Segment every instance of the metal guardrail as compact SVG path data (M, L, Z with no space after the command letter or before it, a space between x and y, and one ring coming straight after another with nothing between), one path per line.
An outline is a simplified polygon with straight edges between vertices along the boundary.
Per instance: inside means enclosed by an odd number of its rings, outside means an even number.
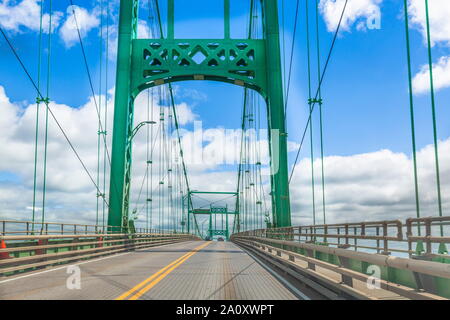
M369 251L387 255L394 253L406 254L410 256L425 251L428 255L433 253L432 244L446 243L450 243L450 237L442 237L436 234L441 227L447 228L450 233L450 217L430 217L417 219L408 219L405 224L398 220L374 221L351 223L300 226L266 229L260 229L238 233L241 235L248 235L267 238L290 240L307 243L318 243L345 249L352 249L356 251L363 249ZM435 254L446 254L445 246L440 246ZM413 233L420 229L425 236L418 236ZM422 242L426 243L426 250L422 250ZM419 246L416 248L412 247L415 244Z
M444 231L444 227L450 225L450 217L428 217L424 218L413 218L407 219L406 225L407 229L407 238L408 246L409 250L412 250L413 244L416 243L425 243L425 248L419 247L416 251L418 254L423 252L428 255L433 255L432 244L439 244L438 254L442 255L444 254L448 254L447 247L446 249L445 244L450 243L450 236L445 236L445 234L436 236L433 232L433 228L439 227L439 231ZM424 228L424 236L414 233L418 225L420 229Z
M0 275L10 274L19 271L59 264L106 255L148 247L184 241L195 240L199 240L195 236L183 234L175 235L149 234L86 234L79 235L62 235L14 236L4 236L0 237L0 241L10 244L5 248L0 249Z
M0 235L13 235L17 234L22 235L51 234L74 234L115 233L129 233L126 228L122 227L103 225L77 224L72 223L38 222L27 221L9 220L0 220ZM163 232L157 229L135 228L135 233L158 233L171 234L171 232Z
M192 240L200 240L196 236L188 234L169 232L161 233L154 230L138 229L133 233L124 232L123 228L115 228L107 226L83 225L79 224L53 223L49 222L44 224L34 223L42 228L32 228L32 222L26 221L2 220L0 224L1 228L0 241L0 276L13 274L17 272L50 266L122 252L160 245Z
M383 255L360 252L308 243L299 243L295 241L281 240L239 235L234 235L232 241L245 246L254 248L270 256L284 265L285 271L289 273L292 268L299 270L304 269L303 273L314 277L327 279L328 284L333 285L333 281L329 281L329 276L317 271L317 267L339 274L340 279L334 282L334 286L358 298L374 298L369 291L365 292L355 289L354 284L355 280L367 282L371 275L354 267L354 261L368 265L374 265L387 270L396 270L398 276L398 271L410 273L414 283L404 283L390 279L380 279L380 288L410 299L446 299L450 298L448 290L442 290L442 286L450 284L450 265L436 262L416 260ZM294 263L297 259L307 263L306 267L302 268ZM320 259L320 254L326 255L328 259ZM336 258L339 263L329 263ZM286 256L284 260L282 254Z
M291 259L300 259L308 263L308 268L315 270L316 265L340 274L342 283L351 286L353 278L363 281L368 278L368 266L373 265L380 267L382 271L382 283L385 288L398 293L406 297L418 299L434 296L433 299L441 297L450 298L450 256L447 251L446 244L450 243L450 237L444 235L449 233L450 217L428 217L424 218L412 218L403 223L399 220L304 226L299 226L283 228L263 229L241 232L232 236L231 240L238 243L258 248L269 253L276 252L278 257L283 253ZM391 253L403 253L405 257L395 256Z

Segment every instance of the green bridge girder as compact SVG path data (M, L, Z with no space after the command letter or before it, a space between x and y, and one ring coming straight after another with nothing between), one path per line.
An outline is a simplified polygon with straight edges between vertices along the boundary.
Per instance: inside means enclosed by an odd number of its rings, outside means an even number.
M180 40L172 39L159 39L151 40L135 39L133 43L132 59L133 63L132 69L134 70L131 81L132 95L135 96L142 91L150 87L178 81L197 80L208 80L225 82L247 87L256 90L267 98L267 85L265 65L265 40L203 39L184 39Z
M120 0L120 10L117 65L112 154L111 161L110 189L108 226L128 226L129 222L128 216L131 180L132 158L132 147L131 138L133 134L134 116L134 100L140 92L148 88L178 81L197 80L209 80L225 82L254 89L266 99L269 131L269 151L271 159L271 181L272 215L274 226L280 227L291 226L291 220L288 181L287 150L287 141L283 97L279 29L277 0L261 0L264 23L264 38L259 40L251 39L230 39L230 0L224 0L224 39L174 39L174 0L168 0L167 28L167 37L163 39L137 39L137 33L139 0Z

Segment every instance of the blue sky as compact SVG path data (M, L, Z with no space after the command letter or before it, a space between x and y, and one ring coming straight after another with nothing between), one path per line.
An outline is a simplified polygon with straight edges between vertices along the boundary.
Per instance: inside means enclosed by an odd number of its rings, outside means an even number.
M387 149L394 153L411 154L411 143L405 39L402 1L384 0L363 0L367 5L365 9L352 4L342 30L339 35L323 85L325 156L352 156ZM80 108L88 102L91 95L80 47L76 42L68 45L60 31L69 14L67 10L68 1L55 1L54 10L61 12L57 29L52 42L51 99L59 104ZM239 128L242 103L242 88L220 83L196 82L177 83L177 103L185 102L202 121L205 128ZM298 31L295 43L292 83L287 116L289 139L298 143L307 119L307 92L305 11L302 3L300 10ZM193 1L179 1L176 11L176 36L181 38L194 37L219 37L222 33L222 3L203 0ZM36 94L3 40L0 38L0 83L11 102L25 107L34 101ZM34 22L17 22L9 26L3 26L32 75L36 80L38 35ZM424 148L432 143L430 96L426 93L415 94L415 102L418 149ZM444 79L436 94L439 139L446 140L450 137L450 83ZM411 18L411 43L413 67L413 75L418 74L427 62L425 41L420 25L420 14ZM99 26L92 26L83 36L90 69L97 90L100 68L99 59ZM249 1L232 0L232 36L242 36L245 31ZM319 27L322 67L334 33L329 30L330 22L334 17L322 10ZM288 60L291 45L296 0L285 0L285 26L286 56ZM433 48L433 62L450 55L450 37L440 36ZM372 30L362 27L367 19L369 5L381 9L381 29ZM99 2L91 0L75 0L74 4L86 10L87 14L98 19ZM449 26L436 14L432 30L439 33ZM112 52L109 64L109 89L114 88L114 72L115 64ZM318 112L313 118L315 151L318 155ZM117 1L111 1L111 26L117 25ZM312 39L313 91L316 87L315 43ZM0 175L2 180L13 181L14 172L4 170ZM434 8L432 12L449 10L446 1L431 2L443 8ZM23 1L4 1L0 6L5 6L12 10ZM310 156L307 138L300 158L305 160ZM311 29L314 29L314 7L310 7ZM340 2L321 0L323 8ZM140 17L145 21L146 13L144 3ZM418 1L409 1L412 9L419 5ZM296 155L293 151L289 156L291 165Z
M404 29L402 16L402 6L399 1L383 1L382 6L381 30L356 31L353 25L350 31L341 32L323 85L326 146L325 153L331 155L347 155L387 148L394 151L410 152L409 117ZM79 46L65 47L61 38L56 34L52 43L53 49L51 96L57 102L79 107L87 101L90 91ZM206 99L197 102L196 108L209 126L237 127L240 115L241 90L223 84L194 82L177 85L198 90L206 95ZM221 35L222 30L221 20L222 16L221 5L199 0L194 5L181 0L176 12L176 35L183 38L193 36L213 37ZM288 110L290 139L298 140L305 123L307 85L306 80L306 52L304 12L302 7L300 15L293 70L293 87ZM35 93L3 41L0 52L2 58L1 65L0 83L7 89L8 96L14 101L33 101ZM20 32L10 32L15 46L36 80L37 34L22 27ZM416 96L416 104L419 147L431 143L430 110L429 95ZM439 122L439 138L446 139L450 133L448 122L449 114L448 102L450 93L448 89L437 92L437 110ZM425 42L417 29L412 29L413 72L417 72L427 62ZM95 79L98 72L98 29L92 29L84 40L91 70ZM233 35L239 35L239 28L245 32L245 13L249 6L240 1L240 7L232 7L234 14ZM286 1L286 47L290 49L290 37L292 33L295 1ZM333 36L332 32L327 32L325 24L321 18L320 28L322 59L323 64ZM433 50L434 61L450 52L448 47L438 44ZM92 10L96 2L78 0L74 4ZM63 1L55 4L55 9L64 13L68 5ZM229 113L228 101L235 101L235 112ZM114 86L114 77L111 71L110 86ZM114 72L114 62L110 62L110 70ZM192 16L201 20L193 22ZM311 55L315 59L314 46ZM313 80L317 79L314 71Z

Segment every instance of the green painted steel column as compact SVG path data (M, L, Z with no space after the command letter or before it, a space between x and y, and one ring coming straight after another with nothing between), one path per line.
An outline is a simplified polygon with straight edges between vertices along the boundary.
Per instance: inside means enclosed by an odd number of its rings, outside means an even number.
M168 35L167 38L170 39L174 39L174 0L168 0L168 4L167 23L168 27L167 31Z
M117 69L116 79L115 100L113 138L111 161L110 188L109 203L108 226L122 227L123 215L125 214L123 206L124 202L124 190L125 174L126 152L128 137L130 104L132 103L130 88L130 83L132 40L135 35L135 6L138 0L120 0L120 7L119 31L118 44Z
M285 119L283 98L282 79L280 47L277 0L264 0L264 6L265 34L266 46L268 99L267 97L269 129L274 130L269 134L270 149L272 168L271 176L272 190L272 207L273 223L278 227L291 226L291 221L288 178L287 143L287 136L285 126ZM278 130L278 135L275 130Z
M224 38L226 39L230 39L230 0L224 0Z

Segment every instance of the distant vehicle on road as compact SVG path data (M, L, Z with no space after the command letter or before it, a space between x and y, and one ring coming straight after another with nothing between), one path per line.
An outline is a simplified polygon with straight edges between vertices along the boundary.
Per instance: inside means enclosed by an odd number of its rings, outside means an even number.
M219 237L217 241L223 241L225 240L221 237Z

